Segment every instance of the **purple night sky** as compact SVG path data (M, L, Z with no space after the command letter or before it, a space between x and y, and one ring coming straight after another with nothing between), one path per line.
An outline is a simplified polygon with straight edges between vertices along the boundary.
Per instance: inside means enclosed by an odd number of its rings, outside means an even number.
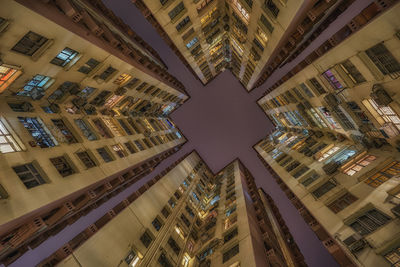
M258 186L262 187L274 199L309 266L314 267L325 267L338 266L334 260L301 217L298 212L290 202L264 167L252 147L256 143L272 130L272 125L256 102L266 88L280 77L339 29L345 25L348 19L341 19L352 17L363 8L372 2L372 0L358 0L348 9L318 38L295 60L274 74L269 81L249 94L228 70L221 74L205 87L191 74L165 43L153 28L129 0L103 0L107 5L160 54L164 62L168 65L170 73L178 78L185 86L188 93L191 97L185 104L172 114L172 118L189 141L184 146L181 150L167 159L158 166L154 172L87 215L68 227L33 250L29 251L10 266L15 267L22 267L34 266L59 248L84 229L162 170L183 155L195 149L215 173L233 160L238 157L251 172L255 178Z

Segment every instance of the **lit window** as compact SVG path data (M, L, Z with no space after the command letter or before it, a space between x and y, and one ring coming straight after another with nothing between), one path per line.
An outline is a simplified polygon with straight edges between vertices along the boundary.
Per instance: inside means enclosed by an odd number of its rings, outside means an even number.
M138 266L139 260L140 262L140 258L139 256L135 251L131 250L127 256L126 255L125 261L129 266L130 267L134 267Z
M400 265L400 246L398 247L393 249L388 253L384 255L387 260L392 264L391 266L395 267L399 267Z
M387 165L375 174L364 181L367 184L375 188L379 186L390 179L391 178L396 176L400 174L400 162L398 161L393 161Z
M0 64L0 93L1 93L9 87L22 73L22 71L12 66L4 64Z
M190 260L191 260L190 256L186 253L185 253L182 260L182 266L184 267L188 267L189 265Z
M319 110L331 127L333 129L341 129L340 125L336 122L336 121L331 115L331 114L327 108L323 107L318 107Z
M199 41L197 37L194 37L190 42L186 44L186 47L189 49Z
M58 143L54 137L52 135L43 122L40 118L26 117L18 117L19 120L28 131L34 139L36 143L36 145L40 146L42 148L53 147L57 145L58 145Z
M65 66L79 54L78 52L74 50L67 47L66 47L54 58L49 62L51 63L60 66L64 67Z
M343 86L337 79L334 75L331 70L327 70L322 74L325 79L331 84L334 89L340 89L344 88Z
M260 38L258 39L262 42L263 46L267 46L266 45L268 41L268 37L258 26L257 29L257 33Z
M117 144L111 146L114 152L121 158L127 157L126 156L127 154L125 150L122 146L123 145Z
M320 162L324 160L335 153L336 152L341 148L337 146L335 146L333 147L327 151L322 154L318 160Z
M356 162L345 168L343 172L350 176L352 176L363 168L367 166L376 159L376 157L371 155L365 155L365 156L358 160Z
M37 100L41 99L44 95L44 91L46 91L51 85L54 81L51 77L46 76L37 74L31 80L27 82L22 91L18 92L17 95L24 96L30 96L32 99Z
M11 133L9 129L11 129L7 123L4 119L5 118L0 118L0 153L5 153L21 151L22 150L20 144L19 146L20 141L16 135Z
M117 79L113 81L113 83L118 85L122 85L131 79L132 77L131 75L124 73L125 74L121 74Z
M370 112L375 118L378 122L379 124L383 125L386 123L393 123L399 131L400 129L400 119L398 116L391 107L387 106L379 106L373 99L370 99L366 100L361 101L364 105Z
M234 5L239 12L241 16L245 19L245 20L247 24L250 18L250 16L246 9L244 7L243 8L241 4L238 0L234 0Z
M111 129L116 136L122 136L126 135L123 130L119 126L113 118L108 117L104 117L103 120L107 127Z

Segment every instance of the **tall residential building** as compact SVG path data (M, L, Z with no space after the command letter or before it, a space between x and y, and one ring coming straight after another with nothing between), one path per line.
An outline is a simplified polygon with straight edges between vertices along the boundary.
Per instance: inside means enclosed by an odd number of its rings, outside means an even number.
M38 266L136 266L168 267L177 266L189 267L202 266L259 267L274 266L306 266L304 259L287 228L271 198L261 189L257 190L254 180L248 170L237 159L214 176L195 151L179 160L170 168L154 178L116 206L92 225L76 236L42 262Z
M265 140L260 141L255 147L261 158L280 186L319 238L341 266L400 266L400 100L399 96L400 76L400 22L398 18L400 11L400 3L399 2L347 39L303 69L287 81L259 100L259 104L277 127Z
M294 59L316 38L343 12L352 4L354 0L255 0L159 0L132 0L167 43L194 75L205 85L223 70L230 69L247 90L251 90L256 86L260 86L260 80L265 81L266 77L286 58Z
M186 142L168 115L188 98L181 83L169 74L157 53L99 1L91 0L20 1L4 0L0 12L1 52L0 63L0 170L0 261L6 263L12 262L31 247L35 247L43 241L148 173L162 160L176 151Z

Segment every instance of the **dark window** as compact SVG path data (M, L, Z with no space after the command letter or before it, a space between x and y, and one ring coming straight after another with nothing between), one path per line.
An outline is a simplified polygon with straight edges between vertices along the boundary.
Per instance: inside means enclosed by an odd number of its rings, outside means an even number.
M189 16L187 16L181 21L180 21L176 27L177 31L179 31L184 27L190 22L190 20Z
M113 137L110 133L108 129L100 119L94 119L93 122L96 127L97 127L98 131L102 137L107 138L111 138Z
M369 58L370 58L383 74L390 74L398 72L400 72L400 65L399 63L389 50L388 50L384 44L380 43L365 51Z
M317 173L313 173L313 174L303 181L302 183L304 186L308 186L309 185L320 177L321 176Z
M239 244L236 245L224 253L223 254L223 263L225 263L226 262L239 253Z
M159 218L155 218L152 222L153 227L158 231L160 230L163 224L162 223L160 219Z
M190 226L190 222L184 214L181 214L180 218L181 218L185 225L188 227Z
M181 196L179 192L177 190L174 194L174 196L177 197L175 198L179 200Z
M105 147L101 148L96 149L98 153L103 159L106 162L110 162L114 160L110 154Z
M88 152L84 151L82 152L78 152L76 153L79 158L86 167L87 168L89 169L90 168L96 167L96 164L90 156Z
M224 235L224 243L227 243L228 242L236 236L238 235L238 230L236 227L235 229Z
M311 78L309 81L314 87L320 95L326 93L325 89L322 86L318 81L316 78Z
M161 211L161 212L166 219L170 214L170 210L169 212L168 208L164 207Z
M134 142L138 148L142 151L145 150L145 149L141 143L137 140L134 140Z
M309 97L314 97L314 96L307 86L303 83L302 84L301 82L300 87L305 94Z
M363 76L354 65L350 60L343 61L340 65L342 68L353 82L356 84L358 84L366 81L364 77Z
M79 143L78 142L78 141L74 136L70 130L66 125L62 119L52 119L52 121L54 124L60 131L64 136L69 144Z
M90 58L87 62L78 69L78 71L85 74L89 74L94 68L100 64L100 62L92 58Z
M102 71L104 72L97 77L101 78L99 79L106 80L117 71L116 69L110 66L104 71Z
M75 173L75 171L64 156L59 156L61 157L51 158L50 159L51 162L60 174L61 176L65 177L71 175Z
M190 36L194 33L194 29L192 27L191 29L187 31L183 36L182 34L182 39L185 40L189 38L189 36Z
M259 42L257 38L255 38L254 37L253 42L261 51L264 51L264 49L263 45Z
M132 135L133 134L129 127L127 125L124 120L120 119L117 119L117 120L121 126L128 135Z
M70 48L66 47L57 55L57 56L50 61L50 63L60 66L65 66L80 53Z
M30 56L31 56L44 44L48 41L48 39L42 36L31 31L30 31L10 50L17 52Z
M29 189L46 183L42 176L39 173L32 163L28 163L30 164L21 165L13 167L12 167L15 172L27 188Z
M176 242L171 236L168 241L168 245L169 245L176 255L179 255L181 249Z
M158 259L158 263L163 267L173 267L173 266L170 262L165 254L165 253L162 252Z
M194 217L194 215L193 211L190 207L186 205L185 208L185 209L191 217Z
M180 2L177 6L172 9L168 14L171 20L173 20L183 9L184 11L185 6L184 6L183 2Z
M375 209L372 209L357 217L355 221L349 225L353 228L353 229L361 235L367 235L373 232L379 228L381 226L389 222L390 221L390 217L383 213Z
M335 187L336 187L336 183L335 183L331 181L327 181L327 182L323 184L314 191L312 193L316 198L320 198L321 197L325 194L331 190Z
M95 134L92 131L90 127L84 120L80 119L75 119L74 121L75 123L82 132L85 137L90 141L97 140L97 138Z
M278 15L280 10L279 9L276 5L273 0L265 0L264 5L266 9L270 11L272 15L276 18Z
M147 230L146 230L140 238L141 241L146 248L148 248L152 241L152 237L150 235Z
M330 204L327 206L335 213L337 213L344 209L350 205L357 200L357 197L347 192L347 193L340 197Z
M133 154L137 152L137 151L131 142L128 142L124 143L124 144L130 153Z

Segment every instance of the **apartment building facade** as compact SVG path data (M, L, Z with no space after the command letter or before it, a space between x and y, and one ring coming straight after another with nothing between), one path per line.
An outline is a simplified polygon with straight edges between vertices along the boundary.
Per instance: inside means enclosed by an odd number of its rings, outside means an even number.
M46 239L147 174L161 161L179 149L186 141L168 115L188 98L181 83L168 73L158 54L99 1L16 1L8 0L3 2L0 12L0 28L2 44L0 48L0 129L1 133L0 220L0 261L8 265L30 248L35 247Z
M303 50L332 22L355 1L325 1L263 0L230 0L226 1L216 0L185 0L181 1L169 0L154 1L150 0L131 0L133 2L188 68L205 85L222 71L228 68L248 91L260 85L265 81L266 74L273 71L276 58L290 55L292 61Z
M400 160L399 139L399 127L400 115L398 88L400 81L400 40L398 15L400 11L400 5L397 1L392 7L348 38L259 100L259 104L277 128L267 138L259 142L255 147L265 165L297 209L341 266L398 266L400 262L400 193L399 164Z
M174 167L151 180L150 186L144 186L123 202L125 209L107 217L109 222L91 234L88 228L37 266L66 266L96 266L100 265L115 266L199 266L307 266L270 197L255 186L254 179L245 167L237 159L214 176L195 151L180 160ZM83 241L83 235L91 238ZM97 255L107 255L106 259ZM94 224L100 224L100 220Z

